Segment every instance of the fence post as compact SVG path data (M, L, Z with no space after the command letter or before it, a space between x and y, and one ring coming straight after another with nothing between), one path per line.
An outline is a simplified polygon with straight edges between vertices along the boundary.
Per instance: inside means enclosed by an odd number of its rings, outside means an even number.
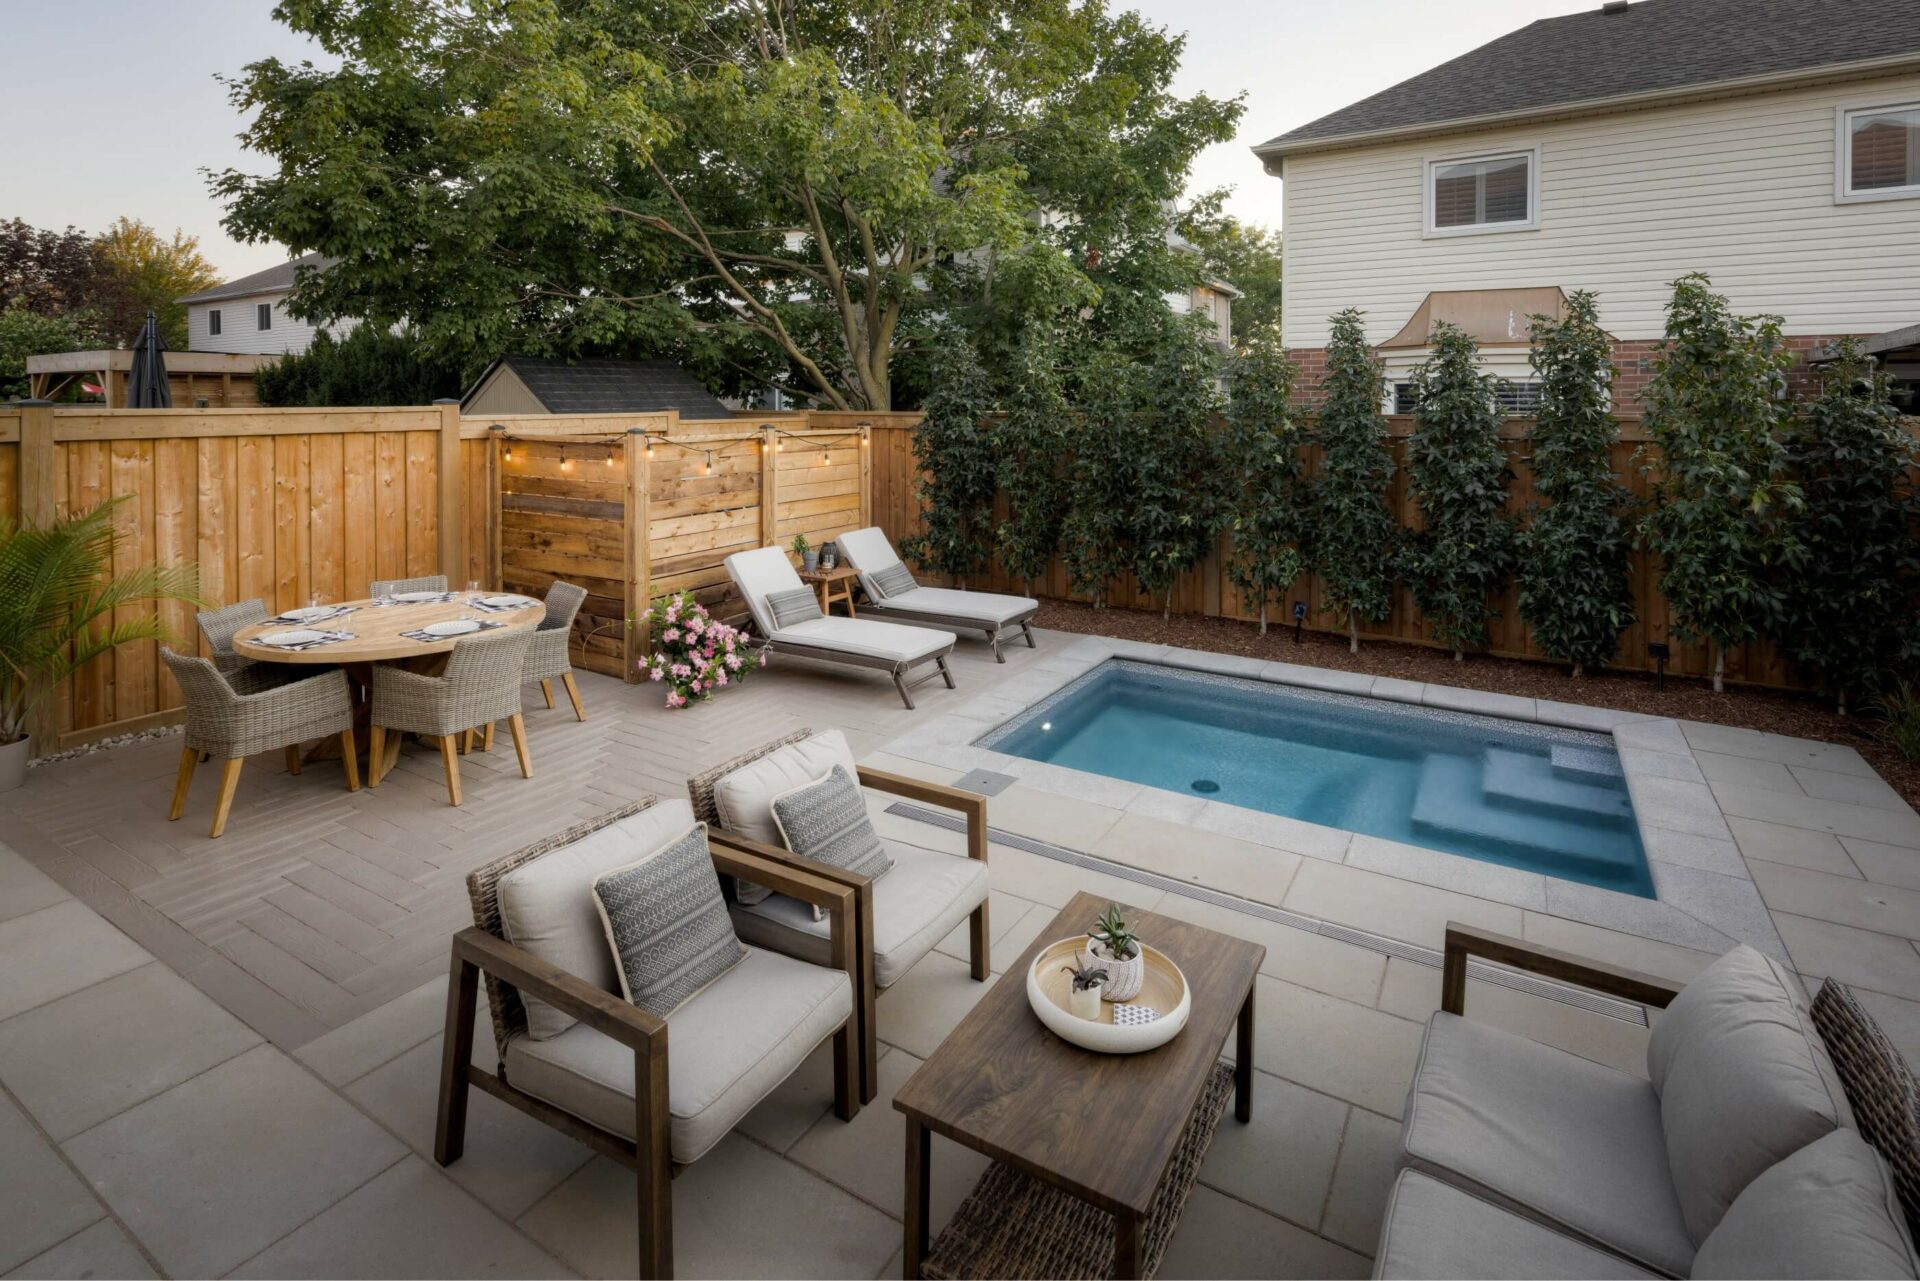
M772 424L763 424L760 429L762 439L761 444L760 542L762 546L774 545L777 532L777 473L780 450L778 428Z
M460 433L461 425L460 401L442 398L433 402L440 411L437 469L438 492L437 532L441 570L451 585L457 587L469 578L464 549L463 474Z
M502 424L495 424L489 429L486 475L488 520L486 530L487 540L488 587L495 591L504 591L503 572L503 538L501 526L502 453L507 429Z
M873 525L872 512L872 425L869 421L858 424L859 442L859 507L861 528Z
M58 471L52 402L35 399L19 402L20 415L18 520L21 527L51 528L58 518ZM64 689L51 694L36 707L27 724L36 756L55 752L67 697Z
M650 630L644 618L651 602L651 572L648 530L649 472L647 457L648 434L637 428L628 431L624 438L625 487L625 587L627 620L623 678L628 684L639 681L639 662L650 650Z

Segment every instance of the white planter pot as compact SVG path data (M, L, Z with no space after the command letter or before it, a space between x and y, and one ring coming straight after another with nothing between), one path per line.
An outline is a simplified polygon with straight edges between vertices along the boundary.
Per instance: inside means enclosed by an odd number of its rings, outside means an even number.
M1084 989L1069 987L1069 1012L1079 1018L1097 1021L1100 1016L1102 1000L1102 988L1098 985Z
M0 744L0 794L22 787L24 783L32 753L32 741L30 735L12 743Z
M1108 956L1104 945L1090 940L1085 949L1086 965L1107 970L1108 978L1102 989L1102 997L1109 1001L1121 1002L1130 1000L1139 994L1144 982L1145 972L1144 955L1136 945L1134 957L1127 960L1115 960Z

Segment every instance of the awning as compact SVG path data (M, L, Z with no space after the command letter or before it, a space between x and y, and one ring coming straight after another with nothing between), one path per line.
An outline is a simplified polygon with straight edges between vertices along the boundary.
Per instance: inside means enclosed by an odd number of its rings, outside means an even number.
M1433 324L1444 321L1463 329L1482 346L1530 345L1530 317L1541 313L1557 319L1564 315L1566 297L1558 286L1533 287L1429 292L1402 329L1382 345L1382 349L1424 348L1429 346Z
M1861 342L1863 353L1877 358L1884 364L1896 359L1903 361L1920 360L1920 324L1913 324L1868 337ZM1837 346L1829 345L1816 349L1810 356L1811 363L1826 363L1838 358Z

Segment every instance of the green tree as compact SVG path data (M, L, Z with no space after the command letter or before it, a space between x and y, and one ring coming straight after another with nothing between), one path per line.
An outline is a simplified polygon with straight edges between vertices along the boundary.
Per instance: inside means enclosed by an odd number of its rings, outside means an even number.
M1143 370L1142 407L1134 433L1136 467L1126 517L1132 572L1143 592L1162 601L1164 617L1171 617L1171 594L1179 575L1198 565L1212 549L1227 513L1226 460L1213 422L1219 409L1218 361L1192 325L1169 326L1166 339L1154 362Z
M775 380L836 407L888 408L895 356L954 309L930 304L924 280L958 261L1013 259L1040 242L1054 249L1140 243L1131 232L1181 193L1194 154L1232 136L1240 104L1170 93L1183 42L1098 0L781 0L742 6L634 4L626 0L282 0L278 16L340 60L337 68L258 61L232 87L233 104L254 116L245 140L277 163L263 176L230 171L214 180L234 235L334 253L344 261L295 293L301 313L321 320L357 314L383 326L414 316L430 345L463 354L679 346L694 367Z
M1498 435L1503 416L1496 393L1498 380L1480 370L1477 342L1465 330L1446 322L1435 322L1430 338L1430 357L1414 371L1415 426L1408 444L1409 478L1424 521L1421 528L1404 535L1400 561L1413 596L1434 636L1453 650L1455 662L1463 661L1465 649L1485 646L1488 620L1499 616L1489 603L1513 574L1512 523L1506 512L1511 472Z
M1623 513L1628 496L1612 475L1610 451L1619 430L1609 408L1612 373L1609 338L1598 323L1596 297L1591 291L1575 291L1561 319L1540 315L1532 317L1530 363L1540 383L1540 400L1531 436L1534 489L1545 502L1532 505L1519 536L1519 611L1546 654L1570 665L1575 678L1586 668L1603 666L1615 653L1620 635L1634 620L1629 574L1630 530Z
M1647 432L1660 449L1654 508L1641 523L1642 537L1662 562L1661 586L1680 635L1711 645L1713 690L1723 692L1726 650L1776 630L1783 618L1782 571L1796 571L1804 556L1792 527L1800 493L1787 477L1787 456L1779 434L1792 415L1786 392L1786 371L1794 359L1783 343L1780 316L1736 316L1703 274L1693 273L1675 282L1662 343L1645 397Z
M1199 248L1208 276L1228 282L1242 293L1232 304L1232 334L1227 336L1236 348L1257 340L1276 344L1281 340L1282 262L1280 233L1225 216L1196 227L1191 238Z
M1390 611L1396 526L1386 500L1394 466L1380 408L1385 385L1380 366L1367 344L1361 310L1350 308L1334 315L1327 353L1327 369L1316 434L1323 455L1314 490L1315 530L1313 568L1322 581L1325 611L1346 619L1351 652L1359 652L1358 620L1384 621Z
M1096 609L1106 606L1111 584L1130 568L1134 560L1127 540L1138 460L1146 454L1151 425L1142 409L1137 375L1131 362L1113 350L1095 349L1081 372L1080 416L1072 422L1072 452L1067 511L1061 530L1061 551L1072 590L1090 596Z
M1303 477L1300 459L1302 434L1290 411L1296 368L1271 332L1261 330L1248 340L1230 364L1227 416L1231 457L1238 473L1231 518L1232 554L1227 567L1230 580L1257 603L1260 632L1266 634L1270 603L1285 596L1307 565L1306 547L1311 530L1311 495Z
M187 311L174 300L219 284L221 275L199 251L199 239L178 229L167 239L146 223L122 216L97 238L96 249L103 268L117 285L114 307L102 309L102 322L119 343L130 343L148 311L154 311L168 346L178 351L188 346Z
M919 473L916 489L923 515L922 531L902 540L902 553L925 569L952 576L962 585L985 569L990 559L993 510L998 477L988 419L994 407L991 383L968 342L960 338L946 347L936 364L933 390L914 433L913 446Z
M1786 621L1780 632L1790 656L1835 697L1840 712L1846 713L1850 693L1885 692L1920 653L1920 546L1914 535L1920 509L1912 474L1920 452L1889 398L1888 380L1853 337L1841 341L1836 359L1823 368L1820 395L1807 405L1787 438L1788 462L1805 498L1798 531L1806 557L1784 581Z
M1000 490L1007 496L1009 514L996 531L1001 563L1029 595L1033 582L1043 575L1058 547L1069 495L1066 454L1071 434L1071 413L1064 394L1057 343L1044 326L1034 324L1025 331L1002 399L1007 412L995 438Z
M29 356L81 350L97 345L99 335L91 328L91 313L45 314L16 302L0 308L0 400L28 397L32 393L25 363Z
M361 324L341 340L322 329L304 353L286 356L276 365L263 367L255 377L261 403L272 406L418 405L462 395L467 381L458 362L426 351L410 329L392 332Z

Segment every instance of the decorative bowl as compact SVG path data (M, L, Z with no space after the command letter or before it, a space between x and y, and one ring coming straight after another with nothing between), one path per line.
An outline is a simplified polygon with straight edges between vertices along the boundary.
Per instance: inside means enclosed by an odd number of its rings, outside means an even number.
M1081 956L1086 936L1079 935L1049 944L1039 952L1029 970L1026 984L1029 1003L1044 1025L1068 1042L1096 1052L1118 1054L1137 1053L1156 1048L1171 1040L1186 1024L1191 1010L1191 994L1183 973L1171 959L1149 945L1141 944L1145 967L1143 986L1135 999L1125 1002L1101 1002L1098 1020L1083 1019L1071 1013L1067 1006L1071 977L1066 971ZM1147 1006L1161 1013L1152 1023L1133 1025L1118 1023L1116 1011L1129 1007Z

